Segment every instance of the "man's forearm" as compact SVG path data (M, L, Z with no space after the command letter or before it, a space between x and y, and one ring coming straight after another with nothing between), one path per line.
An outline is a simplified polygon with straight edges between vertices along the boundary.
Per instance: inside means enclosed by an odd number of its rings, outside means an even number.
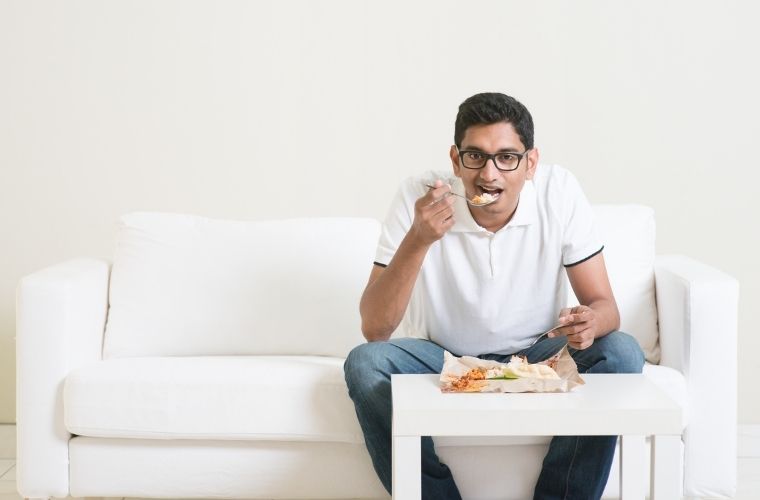
M376 279L367 285L360 302L360 312L362 320L362 333L368 341L387 340L400 323L408 306L416 280L428 249L430 245L418 243L410 233L404 238L392 260Z

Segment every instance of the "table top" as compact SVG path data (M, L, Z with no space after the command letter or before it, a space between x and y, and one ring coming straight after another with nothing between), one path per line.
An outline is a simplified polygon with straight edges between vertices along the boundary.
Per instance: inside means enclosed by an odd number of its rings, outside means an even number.
M392 375L393 411L393 435L457 436L546 435L653 435L682 433L681 407L642 374L586 374L582 376L586 384L566 393L441 393L438 374L426 375Z

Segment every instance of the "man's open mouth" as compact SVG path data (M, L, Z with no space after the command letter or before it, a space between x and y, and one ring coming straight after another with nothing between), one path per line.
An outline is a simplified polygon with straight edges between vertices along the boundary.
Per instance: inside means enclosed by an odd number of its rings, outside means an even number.
M503 189L499 188L493 188L481 186L477 186L480 195L481 194L486 194L493 198L498 198L503 191Z

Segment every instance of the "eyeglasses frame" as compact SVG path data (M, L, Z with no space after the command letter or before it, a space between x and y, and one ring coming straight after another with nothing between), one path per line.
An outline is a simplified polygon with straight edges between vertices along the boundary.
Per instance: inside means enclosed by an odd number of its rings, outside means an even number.
M490 159L493 162L495 167L502 172L510 172L518 169L522 160L533 148L527 149L522 153L507 151L498 152L494 154L490 154L477 150L460 150L457 146L461 166L468 169L477 170L484 168ZM495 160L496 156L502 154L510 154L518 157L517 165L511 169L506 169L500 168ZM467 153L477 153L484 156L486 159L481 167L466 167L462 156Z

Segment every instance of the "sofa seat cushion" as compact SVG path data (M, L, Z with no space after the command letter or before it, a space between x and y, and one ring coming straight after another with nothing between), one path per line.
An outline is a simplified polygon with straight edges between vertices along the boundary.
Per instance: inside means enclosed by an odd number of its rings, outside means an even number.
M214 357L120 358L87 365L70 373L65 382L64 395L64 415L66 427L72 434L94 437L172 439L275 440L363 443L363 437L343 377L343 359L311 356L221 356ZM687 394L684 376L674 369L646 363L644 373L684 408L684 427L688 417L685 412ZM526 444L519 440L529 439L529 444L542 443L546 438L503 438L497 443L491 437L480 443L469 437L467 444ZM461 438L441 438L436 441L439 446L461 445Z
M670 367L645 363L643 370L643 374L656 385L668 396L681 407L682 426L685 430L689 422L689 394L686 379L682 372Z
M96 437L175 439L262 440L317 441L364 443L363 438L343 376L343 358L309 356L220 356L216 357L181 357L119 358L88 365L71 372L65 381L64 398L64 416L67 429L77 435Z

